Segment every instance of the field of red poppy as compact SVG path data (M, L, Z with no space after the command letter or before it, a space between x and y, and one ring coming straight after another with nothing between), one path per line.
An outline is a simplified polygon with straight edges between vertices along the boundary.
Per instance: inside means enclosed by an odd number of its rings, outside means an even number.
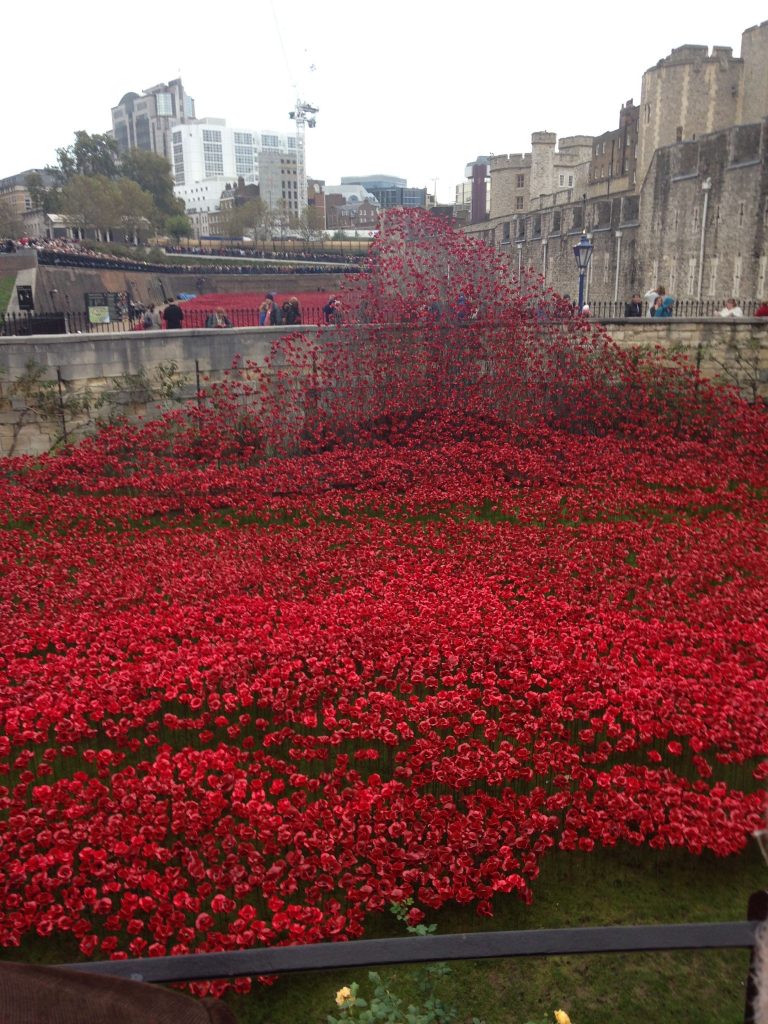
M86 958L119 958L351 938L391 903L412 898L411 922L456 905L489 916L512 899L532 901L549 860L636 849L650 861L671 850L703 863L741 854L763 818L768 736L765 420L761 413L657 357L630 360L579 317L558 331L541 327L527 296L507 322L442 325L432 307L416 331L393 326L316 341L282 339L266 369L241 365L197 405L150 424L113 426L75 449L38 460L10 460L3 466L0 565L5 612L1 624L0 945L13 948L37 937L72 937Z
M185 327L204 327L207 318L215 309L223 308L235 327L258 326L259 307L265 299L265 289L251 292L201 294L184 302ZM272 291L279 305L291 297L296 297L299 301L302 322L306 324L321 324L324 320L322 308L329 298L329 292L316 290L295 292Z

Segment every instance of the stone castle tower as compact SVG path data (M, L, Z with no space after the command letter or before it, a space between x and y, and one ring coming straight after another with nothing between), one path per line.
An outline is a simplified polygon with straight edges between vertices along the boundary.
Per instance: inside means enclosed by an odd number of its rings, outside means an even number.
M710 54L708 46L686 45L675 49L642 76L636 182L641 185L649 168L654 152L662 147L685 141L695 141L698 137L738 125L757 122L768 115L768 21L743 31L741 57L735 58L730 47L713 46Z

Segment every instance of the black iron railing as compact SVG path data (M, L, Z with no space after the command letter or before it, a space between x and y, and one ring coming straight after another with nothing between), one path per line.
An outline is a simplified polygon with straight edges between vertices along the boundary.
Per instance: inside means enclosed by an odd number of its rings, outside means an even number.
M137 312L102 323L91 323L87 312L80 311L67 312L29 313L7 313L0 316L0 337L72 334L112 333L144 330L142 313ZM255 308L227 310L227 315L233 327L250 327L259 326L260 310ZM214 313L214 309L184 309L183 328L206 328L210 316ZM302 324L315 325L323 323L322 307L319 303L315 306L303 305L301 314ZM291 325L282 324L288 330L292 329Z
M719 316L723 306L723 301L714 299L704 300L685 299L676 301L673 310L673 316L679 318L706 318ZM620 301L601 301L589 302L592 317L598 319L608 319L625 318L625 300ZM746 300L738 303L745 317L753 316L760 303L756 300ZM647 303L642 301L643 315L647 313Z

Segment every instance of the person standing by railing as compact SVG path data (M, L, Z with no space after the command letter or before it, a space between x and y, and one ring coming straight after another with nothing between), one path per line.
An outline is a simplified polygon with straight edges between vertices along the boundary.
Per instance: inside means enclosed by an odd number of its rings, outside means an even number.
M719 315L724 318L733 317L743 317L744 315L742 308L737 303L736 298L730 298L725 301L723 308L720 310Z
M644 300L648 303L647 314L650 317L655 315L655 311L657 307L657 300L664 297L666 293L664 287L659 285L654 289L649 289L644 296Z
M166 329L181 329L184 318L184 312L176 302L173 301L166 306L161 318L165 321Z
M659 295L656 300L652 314L656 318L672 318L675 301L673 297L665 295Z

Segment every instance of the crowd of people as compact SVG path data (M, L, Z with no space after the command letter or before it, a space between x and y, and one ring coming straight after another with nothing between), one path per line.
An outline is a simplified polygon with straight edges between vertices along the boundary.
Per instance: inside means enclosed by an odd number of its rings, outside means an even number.
M235 326L232 316L244 320L237 326L246 326L255 325L250 316L252 311L240 311L240 315L231 310L229 312L221 305L209 312L201 313L199 307L185 313L184 303L182 299L169 301L164 307L159 308L154 305L140 308L135 316L130 314L131 323L136 322L136 329L151 330L165 329L174 330L184 327L229 328ZM303 324L301 306L299 300L295 295L279 303L275 293L269 291L258 307L257 318L258 326L294 326ZM325 321L340 323L340 319ZM330 302L338 301L332 296Z
M658 285L646 292L642 299L639 293L634 293L631 298L625 305L625 310L624 314L627 318L640 317L644 315L643 301L646 305L644 314L649 317L661 318L672 317L675 307L676 301L673 296L667 295L664 285ZM723 318L745 318L745 313L736 298L731 297L725 300L721 309L715 314ZM768 317L768 301L762 300L751 315L755 317Z
M274 250L265 250L252 247L247 248L233 247L172 246L167 245L164 250L170 254L205 256L216 256L237 258L264 259L271 260L279 257ZM317 263L350 264L363 265L367 258L367 254L344 254L334 251L330 252L322 251L293 250L283 253L279 258L284 259L288 258L302 262Z
M158 263L97 251L83 243L64 239L40 240L32 238L23 238L18 240L8 239L4 241L2 248L9 253L21 248L31 248L36 250L39 263L43 265L72 266L90 269L108 268L141 272L168 273L198 273L203 269L208 274L240 275L279 274L319 274L328 272L328 263L333 263L334 273L358 272L364 268L360 258L344 258L343 263L337 253L329 259L316 259L304 261L304 253L292 254L283 260L273 254L263 253L264 261L258 264L249 263L229 264L210 261L202 268L199 263ZM214 255L226 256L241 253L240 252L218 252ZM165 252L176 255L178 248L168 247ZM199 250L209 256L209 251ZM187 254L195 254L190 249Z

